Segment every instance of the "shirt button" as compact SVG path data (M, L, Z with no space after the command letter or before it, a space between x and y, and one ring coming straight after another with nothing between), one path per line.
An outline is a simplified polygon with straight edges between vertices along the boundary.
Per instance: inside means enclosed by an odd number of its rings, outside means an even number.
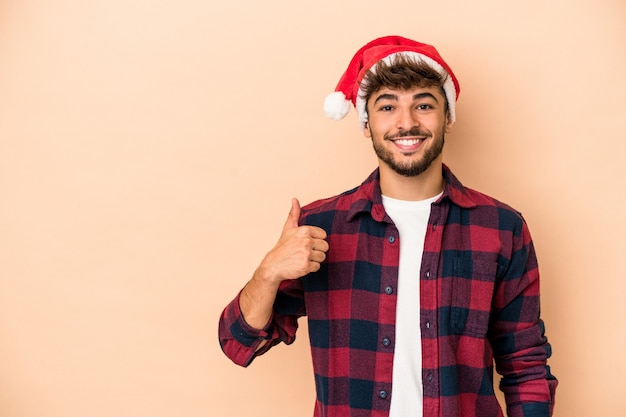
M428 382L432 382L433 378L433 376L432 372L430 372L427 374L427 378Z
M394 243L395 241L395 236L389 236L388 239L389 243Z
M389 338L384 338L382 341L383 346L387 347L390 346L391 342Z
M391 286L387 286L384 291L387 295L391 295L393 292L393 288Z
M430 271L426 271L425 273L425 277L428 278L430 277Z
M379 397L382 399L386 399L388 395L387 391L383 390L382 389L379 393Z
M426 328L429 329L430 329L430 322L426 322L425 325Z

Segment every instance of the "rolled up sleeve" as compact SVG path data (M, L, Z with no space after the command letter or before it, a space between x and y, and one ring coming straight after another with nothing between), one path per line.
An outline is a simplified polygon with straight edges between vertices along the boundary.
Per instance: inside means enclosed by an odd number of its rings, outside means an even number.
M245 320L241 311L239 302L241 292L227 305L220 316L218 328L219 343L225 355L238 365L245 367L249 366L256 357L263 354L280 342L288 344L294 343L298 326L298 318L304 315L304 303L299 280L283 282L278 293L271 318L263 329L257 329L250 326Z

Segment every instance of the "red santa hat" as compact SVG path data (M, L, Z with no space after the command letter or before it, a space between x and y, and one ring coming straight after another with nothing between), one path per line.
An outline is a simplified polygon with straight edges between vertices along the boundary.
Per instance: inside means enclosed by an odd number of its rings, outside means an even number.
M367 121L366 104L362 97L362 83L366 73L382 60L389 64L397 54L401 54L417 62L421 61L429 65L443 76L445 80L443 87L448 105L450 122L455 122L455 104L460 91L459 83L452 71L433 46L398 36L387 36L373 40L358 50L336 87L335 91L327 96L324 105L324 110L327 116L334 120L343 119L349 112L351 103L355 106L362 128Z

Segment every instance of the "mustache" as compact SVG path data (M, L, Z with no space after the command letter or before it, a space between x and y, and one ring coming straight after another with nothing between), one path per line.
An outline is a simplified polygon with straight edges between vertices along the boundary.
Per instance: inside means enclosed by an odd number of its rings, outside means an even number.
M417 136L430 137L432 136L431 132L422 130L418 127L413 127L407 131L400 131L399 133L392 135L386 135L383 137L387 140L394 140L399 139L405 137Z

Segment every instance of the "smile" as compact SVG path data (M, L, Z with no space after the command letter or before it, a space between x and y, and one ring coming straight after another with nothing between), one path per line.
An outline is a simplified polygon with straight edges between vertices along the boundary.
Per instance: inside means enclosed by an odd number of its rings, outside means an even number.
M415 136L404 137L398 138L391 140L395 147L404 153L411 153L415 152L423 146L427 137L424 137L415 135Z
M417 144L423 140L419 139L398 139L393 142L395 143L402 146L413 146Z

